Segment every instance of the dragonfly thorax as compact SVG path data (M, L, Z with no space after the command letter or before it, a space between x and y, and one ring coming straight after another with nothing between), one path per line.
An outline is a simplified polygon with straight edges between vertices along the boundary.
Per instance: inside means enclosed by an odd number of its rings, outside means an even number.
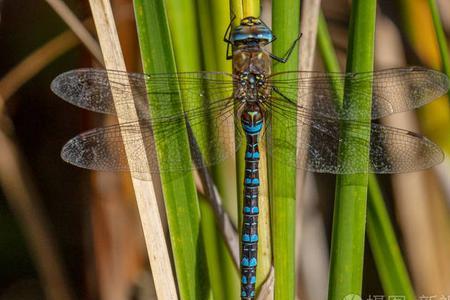
M239 77L235 91L234 96L235 99L241 102L248 103L262 102L267 99L270 94L267 88L266 79L265 74L257 72L251 72L250 70L246 70L238 75Z

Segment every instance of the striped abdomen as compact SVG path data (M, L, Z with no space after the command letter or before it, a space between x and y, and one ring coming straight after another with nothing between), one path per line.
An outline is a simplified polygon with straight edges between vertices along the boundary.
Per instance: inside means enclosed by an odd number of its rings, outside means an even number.
M258 236L258 219L259 209L258 204L259 176L259 163L260 155L258 147L258 138L263 125L263 116L259 106L255 103L248 103L245 106L241 116L241 123L246 136L247 143L245 157L244 199L243 204L243 217L242 238L241 261L241 299L253 299L255 295Z

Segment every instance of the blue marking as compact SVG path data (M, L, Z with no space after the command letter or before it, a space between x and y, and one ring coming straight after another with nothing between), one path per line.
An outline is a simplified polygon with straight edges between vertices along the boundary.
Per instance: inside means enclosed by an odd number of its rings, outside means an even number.
M250 239L250 242L254 242L258 241L258 235L257 234L253 234Z
M250 235L248 234L243 234L242 237L242 241L245 242L250 242Z
M256 282L256 277L254 276L252 276L250 280L251 285L252 284L255 284Z
M241 262L241 266L248 267L249 265L249 263L248 258L244 257Z
M244 207L244 212L246 213L250 213L251 211L250 207L246 207L248 206Z
M256 258L252 258L250 261L249 266L252 267L256 266L257 265L257 261Z
M254 152L253 154L253 158L260 158L260 153L258 152Z
M250 152L246 152L246 158L251 158L252 157L252 153Z
M254 297L255 295L255 291L251 291L250 297Z
M241 283L243 284L247 284L247 280L246 276L242 276ZM252 283L253 278L252 276L251 281Z
M262 128L263 122L260 122L252 126L251 125L243 124L243 128L246 133L256 133L260 132Z
M255 185L259 185L259 183L260 183L258 178L255 178L250 182Z
M247 298L247 295L245 291L242 291L241 293L241 297L245 298L246 296Z
M232 40L235 41L240 41L248 39L250 37L249 34L245 33L234 33L232 37Z
M257 207L252 207L252 208L251 212L254 213L259 213L259 208Z
M250 178L245 178L245 184L251 184L252 183L252 179Z
M257 38L260 39L264 39L269 41L273 39L273 34L269 31L264 31L266 32L262 32L257 35Z
M232 42L239 41L243 41L248 39L252 39L263 40L272 41L273 39L273 35L269 28L268 27L264 25L260 24L258 25L254 25L255 29L254 32L249 32L241 25L235 28L232 35L231 36L231 40Z

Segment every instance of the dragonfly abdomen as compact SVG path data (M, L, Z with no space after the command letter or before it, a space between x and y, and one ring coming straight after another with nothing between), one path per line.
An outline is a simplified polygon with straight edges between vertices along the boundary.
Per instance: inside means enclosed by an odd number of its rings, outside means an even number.
M247 104L241 116L242 127L246 135L247 144L245 155L244 201L243 202L243 216L242 239L241 268L241 297L244 299L254 299L255 293L257 257L258 233L258 216L259 212L258 201L258 193L260 181L259 178L259 164L260 154L258 146L258 138L263 125L263 117L260 108L257 104Z

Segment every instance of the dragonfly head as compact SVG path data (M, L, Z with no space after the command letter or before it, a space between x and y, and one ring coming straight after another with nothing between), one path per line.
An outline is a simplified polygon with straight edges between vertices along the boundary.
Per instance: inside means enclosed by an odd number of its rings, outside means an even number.
M252 17L247 17L242 19L240 25L233 29L231 35L230 40L233 45L242 44L249 45L254 44L256 45L262 42L267 43L271 42L274 38L272 32L268 26L258 18Z

